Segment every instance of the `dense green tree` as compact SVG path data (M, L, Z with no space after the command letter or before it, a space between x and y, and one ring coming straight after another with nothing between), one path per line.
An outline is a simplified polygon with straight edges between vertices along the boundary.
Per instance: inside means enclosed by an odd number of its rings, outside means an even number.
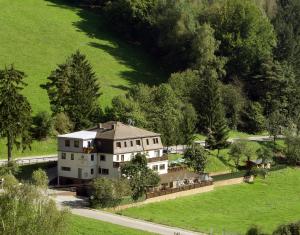
M22 93L23 88L27 85L23 80L26 75L22 72L15 69L13 65L9 66L11 67L7 67L3 70L0 70L0 136L7 138L8 161L12 161L12 149L15 144L17 148L21 147L24 149L29 146L30 148L31 137L30 139L29 131L31 124L31 108L29 103L26 97Z
M135 156L131 161L127 163L121 168L122 176L129 179L129 183L131 187L132 195L133 200L137 200L145 195L147 188L152 187L154 187L158 185L160 179L157 173L153 171L154 170L148 168L146 156L138 153Z
M300 161L300 136L296 136L292 134L287 134L285 141L286 146L285 153L289 164L294 165L298 164Z
M120 179L116 180L102 177L98 178L95 178L91 183L92 190L92 194L90 198L90 202L92 207L101 207L103 208L108 207L112 207L116 206L121 202L123 197L130 195L130 188L129 183L127 179Z
M201 145L197 144L193 144L185 150L184 155L184 157L183 157L186 163L189 167L193 168L196 173L200 174L204 173L208 158L208 154L204 148Z
M276 44L276 37L272 25L268 19L254 2L250 0L226 0L224 1L218 1L211 7L207 11L202 17L202 21L207 21L207 18L215 30L215 36L217 40L221 42L218 52L218 54L227 58L226 68L227 74L227 79L231 79L236 75L242 78L253 72L262 59L271 55L273 48Z
M65 113L62 112L57 114L54 117L54 129L60 134L64 134L70 132L73 128L73 124L70 119Z
M41 140L46 138L52 134L53 126L53 119L49 113L45 111L43 111L38 113L33 117L32 121L32 125L33 124L31 129L32 135L32 137L38 140Z
M181 144L185 144L189 145L193 143L195 134L196 132L197 116L196 112L194 108L191 104L186 104L182 109L182 116L183 116L181 121L180 128L181 133L180 135L181 137L179 141Z
M300 73L300 29L299 25L300 19L300 2L297 0L277 0L277 12L276 16L272 20L275 30L277 34L278 43L275 52L276 58L282 61L287 61L292 64L299 77Z
M245 108L242 112L241 117L241 123L239 127L239 129L249 133L256 133L261 131L264 130L265 124L265 118L263 114L263 109L259 102L248 102Z
M92 67L86 58L86 56L77 51L70 56L64 64L58 65L58 69L54 70L48 78L49 81L44 85L42 87L46 89L50 100L51 108L54 114L65 112L74 124L74 129L77 130L87 127L91 124L91 119L95 112L98 112L98 99L100 95L99 88L98 79L93 71Z
M231 144L229 153L230 159L232 159L235 164L236 168L237 170L240 164L240 161L244 155L246 148L246 143L243 141L235 141L235 142Z
M269 118L267 120L267 129L269 133L270 136L273 136L273 142L274 148L276 144L276 140L278 136L283 134L283 131L286 126L287 122L287 119L284 114L283 114L279 111L274 111L274 112L270 114Z
M66 234L69 214L66 209L58 210L56 206L56 203L42 192L39 187L34 186L24 182L21 185L12 175L8 176L4 176L4 181L3 190L0 195L0 214L1 220L0 233L4 235L19 235L28 234L32 235L39 234L43 235Z
M240 86L231 84L227 84L229 85L225 85L221 86L221 89L222 101L225 112L225 116L228 121L228 124L231 129L236 130L240 121L241 117L241 113L245 105L246 100L243 94L243 92Z
M258 158L262 159L263 164L264 163L267 163L271 161L272 161L272 159L274 155L274 154L270 149L270 148L263 146L256 150L256 154L258 157Z

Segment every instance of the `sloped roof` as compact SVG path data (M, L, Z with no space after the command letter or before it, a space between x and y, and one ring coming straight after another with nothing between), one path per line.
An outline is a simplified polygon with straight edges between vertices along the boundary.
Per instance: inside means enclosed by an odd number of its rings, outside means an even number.
M97 133L96 138L101 139L112 139L110 140L127 139L142 138L146 137L159 136L160 134L153 132L140 128L129 125L126 125L120 122L114 121L110 121L105 123L100 124L96 127L90 129L89 131L96 131Z

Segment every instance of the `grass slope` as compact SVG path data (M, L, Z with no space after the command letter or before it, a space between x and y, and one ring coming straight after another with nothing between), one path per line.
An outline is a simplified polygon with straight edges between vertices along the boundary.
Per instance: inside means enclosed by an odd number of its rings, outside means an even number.
M148 233L146 232L128 228L121 226L108 223L92 219L85 218L80 216L72 215L70 219L70 225L68 235L99 235L103 234L118 235L132 235L151 234L153 233Z
M147 205L140 207L127 209L121 213L125 215L165 224L182 227L188 229L206 232L212 231L216 234L221 234L223 230L228 232L244 234L247 229L252 225L257 225L261 227L267 232L271 232L280 224L299 220L300 210L299 198L300 192L300 170L288 168L286 169L270 173L266 180L259 179L253 184L243 184L218 188L212 192Z
M26 81L28 85L24 92L29 99L34 111L49 110L49 102L46 92L40 88L40 84L45 83L47 77L51 71L55 69L57 64L64 62L67 57L78 49L85 54L93 66L97 75L100 77L103 95L101 98L101 105L108 105L113 97L123 92L130 86L139 82L143 82L152 84L161 81L164 76L156 64L140 49L119 40L105 29L101 23L101 16L91 13L87 11L67 6L62 4L62 0L24 0L20 1L0 0L1 11L0 16L1 27L0 34L0 68L13 63L17 69L24 71L27 75Z

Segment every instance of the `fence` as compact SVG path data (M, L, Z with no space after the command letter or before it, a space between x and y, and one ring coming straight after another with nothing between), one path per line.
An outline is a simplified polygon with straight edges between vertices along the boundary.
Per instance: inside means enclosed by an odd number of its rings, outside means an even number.
M176 188L167 188L163 190L153 191L155 192L150 192L146 193L146 199L148 199L156 197L161 196L178 192L189 190L202 187L213 185L213 181L201 181L203 182L187 185L186 185Z
M50 156L46 157L41 157L35 158L37 157L22 159L16 159L16 161L15 162L20 165L28 165L40 163L52 162L56 162L58 160L57 157L58 156ZM4 160L0 161L0 166L6 165L7 164L7 160Z

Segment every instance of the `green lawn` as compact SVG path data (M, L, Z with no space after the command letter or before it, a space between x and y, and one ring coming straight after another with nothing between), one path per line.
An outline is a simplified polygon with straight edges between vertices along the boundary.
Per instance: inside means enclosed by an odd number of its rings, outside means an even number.
M250 134L238 131L232 130L230 130L229 133L228 137L231 139L232 138L245 138L254 136L259 135L264 135L268 136L268 133L265 131L260 133L254 134ZM203 141L206 139L206 136L202 134L196 134L195 136L196 140Z
M67 235L102 235L106 234L113 235L130 235L153 234L146 232L128 228L121 226L108 223L92 219L85 218L80 216L72 215L70 218L70 222L69 231Z
M47 77L51 71L55 69L57 64L64 62L67 56L74 52L78 49L85 54L93 66L100 79L103 95L101 98L101 105L104 106L108 105L114 96L124 92L130 86L139 82L143 82L153 84L165 80L165 74L161 70L156 62L143 51L139 48L119 40L105 29L101 22L101 16L86 11L71 7L62 4L63 0L24 0L20 1L0 0L1 11L0 16L1 27L0 36L0 68L13 63L15 67L25 72L27 75L26 81L28 85L24 92L29 99L32 105L34 112L41 110L49 110L49 104L46 92L40 88L40 84L45 83Z
M14 145L13 152L13 157L15 158L27 156L37 156L55 154L57 153L57 142L56 138L50 138L44 141L34 141L31 145L31 150L29 149L23 150L25 151L19 150ZM7 158L7 150L6 143L4 139L0 139L0 159L4 159Z
M257 179L254 184L245 184L222 187L208 193L195 195L157 203L150 204L136 208L131 208L121 212L122 214L155 222L184 228L197 231L208 232L212 231L216 234L221 234L223 230L230 233L243 233L252 225L257 225L263 228L267 232L271 232L280 224L300 220L300 205L299 201L300 189L300 169L294 169L288 168L286 169L277 171L270 173L266 180Z

